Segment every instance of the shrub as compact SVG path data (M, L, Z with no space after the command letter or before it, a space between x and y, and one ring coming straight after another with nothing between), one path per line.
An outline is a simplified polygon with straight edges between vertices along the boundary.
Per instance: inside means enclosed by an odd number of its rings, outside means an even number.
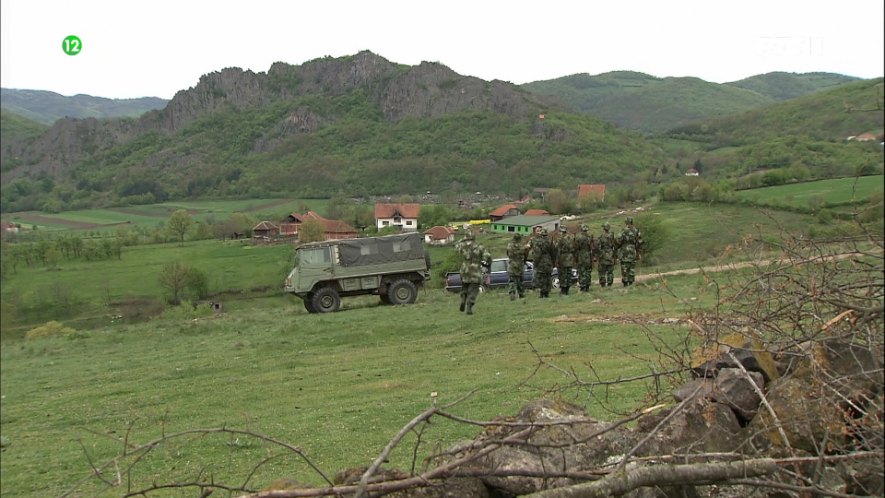
M31 339L41 337L64 336L75 333L75 329L65 326L59 322L55 321L49 321L43 325L30 330L25 335L26 339Z

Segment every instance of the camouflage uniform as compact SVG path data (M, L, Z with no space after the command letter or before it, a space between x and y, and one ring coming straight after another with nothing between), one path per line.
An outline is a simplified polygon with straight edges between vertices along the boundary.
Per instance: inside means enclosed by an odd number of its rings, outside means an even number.
M587 225L581 225L581 231L575 236L574 243L575 256L578 273L578 281L580 290L583 292L588 292L592 281L592 263L594 255L594 240L592 234L589 233L589 229Z
M546 229L542 229L538 237L534 238L531 243L531 254L534 265L534 286L539 289L540 298L548 298L552 285L551 275L556 255L554 244L548 237L548 233Z
M571 283L572 270L575 264L574 245L574 237L568 233L567 228L563 226L560 230L561 236L558 242L557 247L558 264L560 288L560 294L564 296L569 294L569 290Z
M617 242L610 230L610 224L607 222L603 224L603 231L596 240L596 248L597 268L599 275L599 283L601 287L611 286L613 282L613 272L616 259Z
M517 233L513 237L506 250L506 254L509 259L508 273L509 279L509 294L511 300L516 300L517 294L519 298L524 298L523 278L527 249L526 245L523 242L523 238L522 234Z
M635 265L640 256L642 241L641 234L638 229L633 226L633 221L632 217L627 217L625 221L626 228L618 235L619 257L621 264L621 280L624 287L628 286L633 284L635 279Z
M487 269L491 264L491 255L480 243L476 242L473 232L468 232L461 241L457 243L455 248L462 260L460 268L461 284L461 290L460 294L461 300L459 309L469 314L473 314L472 310L479 292L483 277L483 268Z

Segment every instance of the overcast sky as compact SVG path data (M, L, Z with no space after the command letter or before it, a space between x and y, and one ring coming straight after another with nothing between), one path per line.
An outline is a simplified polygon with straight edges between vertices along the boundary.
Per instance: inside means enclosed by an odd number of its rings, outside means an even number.
M341 57L367 49L397 64L416 65L424 61L440 62L460 74L521 84L579 73L597 74L617 70L633 70L657 76L693 76L719 84L773 71L838 73L864 78L883 77L885 54L884 0L745 0L741 2L713 0L573 0L252 0L240 1L218 0L2 0L1 87L46 90L66 95L83 94L112 98L161 97L169 100L177 92L194 86L202 75L232 66L264 73L277 60L295 65L326 56ZM73 34L82 41L81 51L72 57L62 50L63 40Z

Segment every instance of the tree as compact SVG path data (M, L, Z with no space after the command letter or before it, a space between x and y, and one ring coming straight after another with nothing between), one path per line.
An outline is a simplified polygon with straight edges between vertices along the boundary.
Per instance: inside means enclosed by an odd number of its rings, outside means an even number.
M208 279L206 273L200 270L178 262L173 262L165 265L157 279L166 293L166 301L171 304L178 305L185 299L200 299L208 296Z
M299 234L299 242L312 242L325 240L325 230L321 222L318 220L311 218L301 224L298 234Z
M186 210L182 209L174 212L171 217L167 221L166 228L170 235L176 237L179 241L180 245L183 245L184 238L193 223L193 221L189 213Z

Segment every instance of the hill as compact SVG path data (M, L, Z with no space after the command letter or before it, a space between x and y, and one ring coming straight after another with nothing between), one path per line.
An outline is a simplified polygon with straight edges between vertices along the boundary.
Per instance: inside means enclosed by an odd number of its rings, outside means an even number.
M671 130L666 136L680 139L703 167L703 174L719 178L736 178L750 176L752 181L739 186L752 186L780 184L786 179L829 178L882 173L882 148L878 140L862 142L848 139L863 134L881 136L885 127L885 115L882 110L883 78L854 82L750 111Z
M619 71L597 75L579 74L551 80L528 83L521 87L532 93L557 98L576 110L602 118L621 127L658 134L669 129L704 120L742 112L772 104L778 101L812 93L857 79L829 73L794 74L790 73L770 73L727 84L712 83L696 78L658 78L643 73Z
M50 91L10 89L2 88L0 92L0 108L42 124L50 125L59 119L67 117L76 118L98 118L137 117L149 111L163 108L169 101L155 97L146 97L134 99L111 99L86 95L64 96Z
M36 137L45 132L48 126L21 116L17 114L0 109L0 142L5 143L36 138Z
M778 101L787 100L848 83L856 82L858 78L838 74L817 72L800 74L783 72L772 72L725 84L727 85L747 89Z
M425 62L417 66L400 66L368 51L347 57L319 59L297 66L277 62L265 74L231 68L203 76L195 87L178 92L166 107L134 119L96 120L61 119L39 137L11 144L2 150L3 211L39 209L52 189L42 192L33 179L43 176L78 193L51 201L59 210L111 203L147 203L172 199L207 197L317 197L344 192L350 195L421 193L428 191L482 191L518 195L538 186L573 188L584 181L617 182L633 176L658 160L660 153L640 137L627 135L599 119L572 112L509 83L461 76L441 64Z

